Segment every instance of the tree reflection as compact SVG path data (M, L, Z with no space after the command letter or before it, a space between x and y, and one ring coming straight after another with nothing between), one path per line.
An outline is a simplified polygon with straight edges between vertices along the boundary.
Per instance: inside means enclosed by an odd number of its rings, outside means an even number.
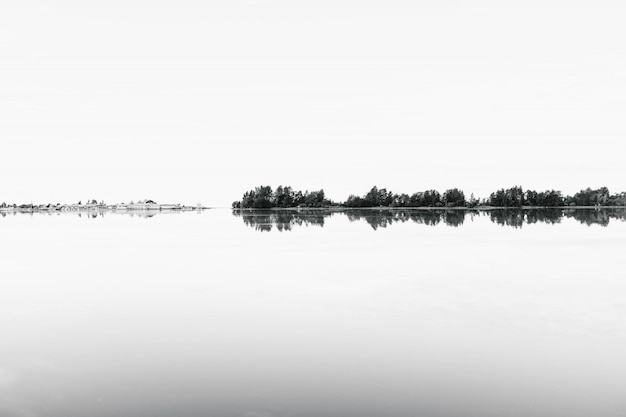
M259 231L290 231L299 226L324 226L326 218L336 214L342 216L346 216L350 222L365 222L374 230L384 229L396 223L412 222L428 226L436 226L442 224L451 227L458 227L463 225L468 216L472 221L474 217L486 216L491 222L504 227L520 228L526 225L544 223L553 225L561 222L563 218L570 218L587 225L607 226L611 220L626 221L626 209L559 209L549 208L541 209L533 208L528 209L461 210L449 209L429 209L425 210L415 209L338 209L326 210L322 209L272 210L233 210L234 215L242 218L245 224Z
M364 220L367 223L375 230L379 228L385 228L396 222L404 222L408 220L407 213L403 211L391 210L351 210L343 212L348 218L350 222L355 222Z
M562 216L561 210L557 209L529 209L525 211L525 222L529 224L540 223L556 224L561 222Z
M491 221L503 226L510 226L516 228L520 228L526 224L544 223L551 224L555 224L560 223L563 218L572 218L583 224L590 225L599 225L603 227L607 227L611 219L622 221L626 221L626 209L616 208L606 208L604 209L531 209L509 210L492 210L488 212Z
M604 227L608 226L611 218L617 218L615 219L625 220L625 211L623 210L618 211L600 210L566 210L564 214L568 217L571 217L583 224L590 225L598 224Z
M291 231L294 226L314 226L323 227L325 218L331 216L334 212L323 210L233 210L233 214L242 218L243 222L247 225L261 232L270 231L274 228L279 231Z
M499 225L504 226L508 226L516 228L521 228L524 223L525 215L524 211L520 210L493 210L488 212L491 221Z

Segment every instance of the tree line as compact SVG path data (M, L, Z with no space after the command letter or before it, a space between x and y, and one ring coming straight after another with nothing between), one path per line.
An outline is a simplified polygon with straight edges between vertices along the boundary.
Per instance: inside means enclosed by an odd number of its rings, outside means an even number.
M311 208L334 207L362 208L383 207L465 207L469 208L480 207L506 207L510 208L533 207L594 206L626 206L626 192L611 194L606 186L596 189L587 188L576 193L572 196L564 196L560 191L552 190L541 191L531 190L524 191L521 186L516 186L506 189L502 188L490 194L488 198L476 199L472 193L468 199L462 190L455 188L449 189L442 193L434 189L410 194L397 194L386 189L375 186L362 196L351 195L343 202L335 202L327 198L323 189L316 191L298 191L289 186L278 186L275 191L269 186L259 186L249 191L245 192L241 199L233 202L232 207L236 209L249 208L291 208L302 207Z
M275 191L269 186L258 186L255 189L245 192L241 200L232 203L232 208L283 208L306 207L315 208L337 206L337 204L327 199L323 189L316 191L297 191L288 186L278 186Z

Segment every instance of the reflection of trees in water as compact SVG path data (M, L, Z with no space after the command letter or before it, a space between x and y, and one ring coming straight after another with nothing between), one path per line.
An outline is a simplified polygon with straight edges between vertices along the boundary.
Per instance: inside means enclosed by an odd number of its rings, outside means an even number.
M560 223L562 218L562 214L560 209L527 209L529 210L524 210L525 214L525 223L532 224L540 222L541 223L555 224Z
M375 230L379 228L384 228L396 222L401 222L412 221L416 223L431 226L437 225L443 221L447 226L457 227L463 224L466 215L468 211L464 210L399 210L352 210L344 212L351 222L364 220Z
M297 226L324 226L325 218L337 213L346 216L350 222L359 222L363 221L375 230L387 227L395 223L412 222L429 226L435 226L441 223L453 227L458 227L464 224L467 216L471 221L474 217L487 216L493 223L503 226L519 228L526 224L544 223L551 224L559 224L564 217L574 219L583 224L607 226L612 218L626 222L626 209L556 209L552 208L542 209L534 209L490 210L486 211L472 210L454 210L446 209L424 210L380 209L316 210L234 210L233 214L242 218L245 224L260 231L270 231L274 229L281 231L288 231Z
M260 231L270 231L274 229L281 231L290 231L295 226L306 226L310 225L323 227L325 218L336 213L347 216L349 222L357 222L364 221L374 229L385 228L397 222L403 223L409 221L430 226L435 226L442 222L447 225L456 227L464 223L466 211L452 210L396 210L384 209L382 210L347 210L343 211L333 210L234 210L232 214L242 218L245 224Z
M626 220L626 210L567 210L563 213L568 217L574 218L581 223L589 226L594 224L598 224L604 227L608 226L611 218L619 219L623 221Z
M466 212L464 211L452 210L448 210L443 213L443 220L446 225L454 227L458 227L464 223Z
M351 210L343 213L348 217L350 222L355 222L364 220L366 222L375 230L379 228L385 228L390 225L397 222L405 222L409 219L405 212L392 210Z
M417 211L409 211L410 219L414 222L419 224L423 224L429 226L435 226L439 224L442 220L441 216L438 212L432 211L423 211L425 212Z
M334 212L319 210L252 210L248 211L234 210L233 215L241 217L245 224L259 231L271 231L274 227L279 231L291 231L293 226L316 226L323 227L325 218L331 216Z
M488 212L491 221L502 226L508 226L516 228L522 227L524 223L525 213L520 210L494 210Z
M487 212L492 222L505 226L511 226L517 228L521 227L525 224L543 223L554 224L560 223L563 218L572 218L583 224L590 225L599 225L604 227L608 225L611 219L626 221L626 209L525 209L521 210L494 210Z

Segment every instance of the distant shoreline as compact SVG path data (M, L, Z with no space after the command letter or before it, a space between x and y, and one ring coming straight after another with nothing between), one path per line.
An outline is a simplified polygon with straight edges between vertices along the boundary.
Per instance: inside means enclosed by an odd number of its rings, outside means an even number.
M0 212L43 213L69 213L92 212L118 212L122 213L135 212L151 212L174 211L200 211L210 209L202 205L192 206L188 206L181 204L133 203L135 204L115 204L111 205L103 204L56 204L34 205L30 204L14 205L16 204L0 207Z
M202 211L213 209L221 209L239 212L282 212L311 212L316 211L323 212L370 211L374 212L387 211L457 211L470 212L503 211L538 210L620 210L626 210L626 206L532 206L510 207L483 206L473 207L388 207L384 206L376 207L343 207L339 206L317 207L295 207L247 208L214 207L198 206L188 206L180 204L168 204L138 205L52 205L50 207L46 205L29 207L17 206L0 207L0 213L79 213L102 212L126 214L139 213L182 212Z

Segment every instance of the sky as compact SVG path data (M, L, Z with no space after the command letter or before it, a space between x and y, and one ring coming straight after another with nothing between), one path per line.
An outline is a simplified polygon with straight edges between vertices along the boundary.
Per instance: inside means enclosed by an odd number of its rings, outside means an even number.
M156 201L226 206L256 185L289 185L302 190L323 188L331 199L343 200L350 194L365 194L374 184L399 193L458 187L481 198L498 188L516 185L534 189L558 189L569 195L582 188L606 186L613 192L626 190L626 24L626 3L622 1L533 0L521 2L488 1L318 0L311 1L205 0L3 0L0 4L0 202L74 202L91 199L119 202L149 198Z

